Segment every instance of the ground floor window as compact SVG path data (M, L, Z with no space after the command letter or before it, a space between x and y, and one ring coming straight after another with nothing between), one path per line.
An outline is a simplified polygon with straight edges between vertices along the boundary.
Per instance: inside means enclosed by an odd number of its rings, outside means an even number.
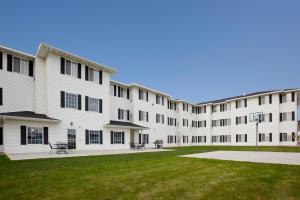
M272 133L259 133L258 137L258 141L261 142L272 142Z
M100 140L99 131L91 130L89 131L90 143L91 144L99 144L100 142Z
M188 136L183 136L183 143L188 143L189 141Z
M69 129L67 130L68 144L68 149L76 149L76 130L74 129Z
M171 144L175 142L176 144L176 136L170 135L168 135L168 139L167 143Z
M145 144L149 144L149 134L139 134L139 144L143 144L144 143Z
M111 144L124 144L125 140L124 142L125 139L124 138L124 132L117 132L111 131Z
M243 142L247 142L247 134L236 134L236 143Z
M280 142L295 142L296 140L296 136L295 132L291 132L293 133L280 133Z
M43 128L39 127L27 127L27 143L30 144L43 144Z
M216 136L212 136L212 143L226 143L231 142L231 135L214 135Z
M206 136L192 136L192 143L206 143Z

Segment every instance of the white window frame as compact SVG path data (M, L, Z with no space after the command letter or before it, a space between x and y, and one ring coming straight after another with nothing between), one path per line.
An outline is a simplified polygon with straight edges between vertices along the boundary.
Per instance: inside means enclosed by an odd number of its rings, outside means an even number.
M100 132L96 130L89 130L89 144L100 144ZM97 137L94 137L95 136Z
M122 132L113 132L113 144L122 144Z
M42 127L27 127L27 132L26 136L27 144L43 144L44 138L44 132ZM29 139L29 135L31 134L41 134L41 137L38 139L34 138L36 139ZM30 132L34 129L38 131L39 132L35 133ZM40 142L36 143L38 142L32 142L35 141L39 141L40 139Z
M12 72L18 73L20 74L27 75L28 77L29 73L29 60L27 60L17 57L13 56L12 59ZM19 71L16 71L15 68L15 59L18 59L19 61Z
M75 94L66 92L65 95L65 107L68 108L74 109L78 109L78 94ZM75 98L75 99L72 98L76 97ZM74 102L71 101L75 100L74 101ZM69 99L70 98L72 99Z
M99 112L99 99L91 97L88 97L88 111Z

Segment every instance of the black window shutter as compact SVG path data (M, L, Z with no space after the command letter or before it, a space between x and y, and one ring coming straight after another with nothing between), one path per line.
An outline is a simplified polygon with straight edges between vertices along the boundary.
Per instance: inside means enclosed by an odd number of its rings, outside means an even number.
M81 95L78 94L78 110L81 110Z
M269 142L272 142L272 133L269 133Z
M33 77L33 61L29 61L29 76Z
M61 91L61 107L64 108L65 108L65 92L63 91Z
M3 69L3 54L4 53L0 52L0 69Z
M146 113L146 117L147 123L149 120L149 115L147 111Z
M280 122L282 122L282 113L280 113Z
M78 79L81 79L81 65L82 64L78 63Z
M49 143L49 139L48 136L49 138L48 133L48 127L43 127L44 139L44 145L50 144Z
M292 102L296 101L295 100L295 93L291 93L292 97Z
M272 113L269 113L269 122L272 122Z
M247 124L247 116L245 116L245 124Z
M259 134L259 142L261 142L261 134Z
M120 97L120 89L121 89L119 85L118 87L118 97Z
M88 66L85 66L85 80L88 81L89 80L88 73Z
M269 95L269 104L272 104L272 95Z
M236 142L238 142L238 135L236 135Z
M129 99L130 94L130 90L128 88L127 90L127 99Z
M261 97L259 97L258 101L259 99L259 105L261 105Z
M282 142L282 133L280 133L280 142Z
M99 99L99 113L102 113L103 112L102 109L103 106L102 105L103 101L102 103L102 99Z
M139 111L139 121L141 121L141 111Z
M142 142L142 134L139 134L139 144L143 143ZM169 138L168 137L168 139L169 139Z
M7 71L13 72L12 71L12 55L7 54Z
M247 107L247 99L244 99L244 106Z
M127 112L127 120L130 120L130 113L128 109Z
M245 142L247 142L247 134L245 134Z
M120 121L120 112L121 112L120 108L118 108L118 118Z
M3 127L0 127L0 145L3 145Z
M122 134L122 144L124 144L125 143L124 132L120 133Z
M292 121L295 121L295 112L293 110L292 115Z
M235 102L236 106L236 110L238 108L238 104L236 100Z
M279 94L279 102L282 103L282 94Z
M90 97L86 96L85 97L85 111L86 111L90 110L88 108L88 98Z
M114 85L114 95L115 97L117 92L116 89L116 85Z
M26 145L26 126L21 126L21 145Z
M146 93L146 101L148 101L148 90Z
M99 84L102 84L102 71L100 69L99 74Z
M85 132L85 142L87 146L89 143L89 130L86 129Z
M238 117L236 117L236 125L238 125Z
M0 88L0 105L3 105L3 90L4 89Z
M65 74L65 59L61 57L60 62L60 64L61 74Z
M99 130L100 138L100 144L103 144L103 134L102 130Z
M114 144L113 138L113 134L114 134L112 130L111 133L111 144Z

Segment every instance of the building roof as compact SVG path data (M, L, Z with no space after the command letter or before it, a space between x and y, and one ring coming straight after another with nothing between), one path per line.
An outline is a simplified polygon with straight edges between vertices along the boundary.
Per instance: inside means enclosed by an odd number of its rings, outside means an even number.
M35 56L30 54L26 53L10 48L0 45L0 51L5 52L9 54L12 54L26 59L33 60L34 60Z
M51 52L62 56L73 60L89 66L92 67L100 68L100 69L108 72L112 74L118 73L117 72L117 70L111 67L106 66L102 64L97 63L93 61L86 59L76 55L60 49L47 44L41 43L37 51L36 56L38 56L44 58Z
M117 127L126 128L137 129L141 130L146 129L150 129L147 127L142 126L129 122L117 121L111 120L109 124L105 125L108 127Z
M237 96L230 97L226 98L220 99L204 102L199 103L196 105L212 104L216 103L220 103L231 100L243 98L248 97L260 95L267 94L276 93L292 91L299 91L300 89L300 88L291 88L293 89L289 89L275 90L263 91L251 93L241 95Z
M0 113L0 117L4 117L8 119L12 119L27 120L42 121L55 122L59 122L60 120L48 117L47 115L43 114L38 114L34 112L30 111L20 111L16 112L12 112Z

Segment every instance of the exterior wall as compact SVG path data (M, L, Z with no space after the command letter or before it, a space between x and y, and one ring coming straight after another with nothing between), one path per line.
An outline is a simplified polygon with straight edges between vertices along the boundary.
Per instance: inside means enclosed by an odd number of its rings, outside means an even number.
M19 74L21 73L11 72L7 71L7 54L3 52L3 67L1 71L0 69L0 87L3 88L3 106L0 105L0 113L2 112L25 111L33 111L33 107L34 101L33 99L34 95L34 78L27 75Z

